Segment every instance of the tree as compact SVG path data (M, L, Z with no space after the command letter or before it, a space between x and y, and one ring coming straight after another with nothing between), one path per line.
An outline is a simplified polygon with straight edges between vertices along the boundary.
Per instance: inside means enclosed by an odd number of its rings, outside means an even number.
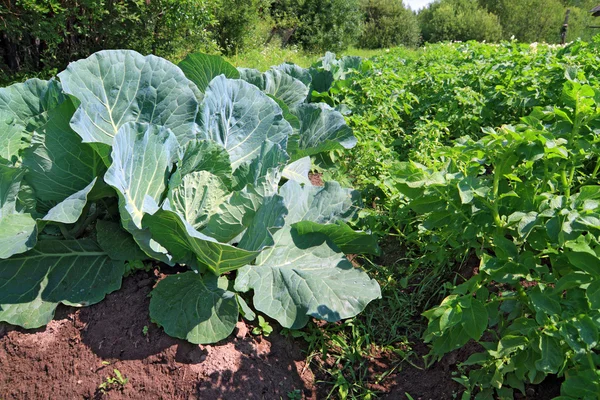
M270 4L269 0L216 0L217 8L215 14L217 22L214 28L216 38L220 48L226 54L232 54L244 48L250 47L249 42L256 36L264 36L257 33L261 26L261 21L266 13Z
M501 23L504 37L506 39L513 37L518 40L524 42L531 42L542 41L554 43L559 41L560 37L560 31L565 15L565 8L561 0L481 0L481 3L490 11L497 15Z
M275 0L271 7L271 13L276 25L275 29L292 31L289 42L298 44L306 49L318 52L342 50L355 43L360 33L361 17L359 0Z
M420 30L417 18L414 12L406 8L401 0L361 0L361 10L364 16L364 21L360 38L358 43L360 47L369 48L377 48L390 47L398 45L415 46L419 44L420 38Z
M468 41L466 40L493 41L498 41L502 36L502 28L497 16L480 7L476 0L436 0L427 8L422 11L418 14L424 40L430 42L449 40Z
M69 61L86 57L92 53L104 49L127 48L146 54L150 53L175 59L192 50L215 50L216 46L208 28L214 24L214 17L208 6L212 0L25 0L2 0L0 8L0 81L9 81L33 74L44 76L52 75L57 69L63 69Z

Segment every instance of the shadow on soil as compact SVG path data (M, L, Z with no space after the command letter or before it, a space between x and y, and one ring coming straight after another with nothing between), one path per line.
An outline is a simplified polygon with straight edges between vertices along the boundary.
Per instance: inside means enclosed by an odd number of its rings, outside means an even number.
M141 272L124 280L122 289L109 295L99 304L81 309L60 307L55 318L46 328L31 332L4 326L0 328L0 399L49 398L120 399L275 399L288 399L288 393L302 394L307 399L316 398L313 374L305 367L303 354L297 344L275 333L268 338L254 337L244 323L240 322L231 338L210 346L198 346L167 336L160 328L150 323L148 314L149 300L148 295L157 278L153 274ZM98 386L115 376L115 368L128 380L126 384L109 384L105 394Z
M149 294L157 278L151 273L140 272L124 280L122 289L109 295L102 303L82 309L59 307L55 319L45 328L30 332L0 324L0 399L62 398L67 399L186 399L268 399L289 399L288 394L305 399L325 398L331 388L328 384L318 388L311 370L305 365L304 356L297 343L275 333L266 339L249 333L252 328L240 321L231 337L214 345L198 346L168 336L149 320ZM478 349L466 347L450 354L427 370L415 368L405 363L375 389L386 394L383 399L407 399L406 392L416 399L453 399L455 393L462 392L460 385L451 380L457 362L463 361ZM549 399L559 394L560 380L548 379L542 385L527 388L527 399ZM99 387L116 376L115 369L128 380L125 385L110 383L104 391ZM379 374L391 368L392 362L383 357L377 361ZM426 346L416 343L415 352L421 356L427 353ZM332 377L320 376L325 381Z

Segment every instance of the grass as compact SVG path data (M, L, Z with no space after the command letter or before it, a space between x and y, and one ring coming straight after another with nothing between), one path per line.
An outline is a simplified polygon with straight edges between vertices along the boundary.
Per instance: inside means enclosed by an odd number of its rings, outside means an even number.
M308 68L324 55L320 53L310 53L294 46L290 46L283 48L277 44L272 44L260 49L253 49L225 58L232 64L237 67L252 68L265 71L271 67L286 62L291 62L304 68ZM359 56L365 58L373 57L384 53L387 49L379 49L375 50L367 49L350 48L337 54L339 56Z
M292 62L302 67L306 68L316 62L321 55L315 54L311 54L293 46L283 48L278 45L270 45L260 49L253 49L226 58L230 63L237 67L252 68L264 71L275 65L278 65L284 62Z
M371 58L383 54L390 49L364 49L356 48L352 47L339 53L338 56L358 56L364 58Z

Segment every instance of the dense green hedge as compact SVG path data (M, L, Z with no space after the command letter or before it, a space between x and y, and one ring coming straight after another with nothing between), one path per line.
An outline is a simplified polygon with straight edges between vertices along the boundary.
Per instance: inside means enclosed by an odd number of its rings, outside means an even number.
M13 80L22 75L31 75L36 73L51 74L64 67L71 60L81 58L101 49L129 48L145 53L152 53L168 57L175 57L189 52L191 48L208 50L217 48L208 29L215 20L208 0L81 0L6 0L0 11L0 80Z

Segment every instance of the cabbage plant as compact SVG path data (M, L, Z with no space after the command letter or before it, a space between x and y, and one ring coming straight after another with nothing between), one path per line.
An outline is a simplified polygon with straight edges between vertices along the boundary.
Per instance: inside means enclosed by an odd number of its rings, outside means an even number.
M332 321L353 317L380 295L379 284L349 262L344 253L377 253L377 241L366 233L353 231L347 223L355 217L360 204L359 193L328 181L323 188L310 185L311 154L353 146L356 141L341 115L329 106L307 102L312 77L303 69L288 63L265 72L236 69L219 57L193 53L177 66L158 57L120 50L102 51L72 64L51 81L32 79L0 90L0 320L27 328L42 327L52 319L57 305L84 306L100 302L107 294L120 288L123 275L153 259L164 267L179 265L187 272L172 273L158 283L151 293L150 317L170 335L196 343L212 343L227 337L233 330L241 312L248 320L254 318L254 309L278 321L284 328L302 328L311 317Z

